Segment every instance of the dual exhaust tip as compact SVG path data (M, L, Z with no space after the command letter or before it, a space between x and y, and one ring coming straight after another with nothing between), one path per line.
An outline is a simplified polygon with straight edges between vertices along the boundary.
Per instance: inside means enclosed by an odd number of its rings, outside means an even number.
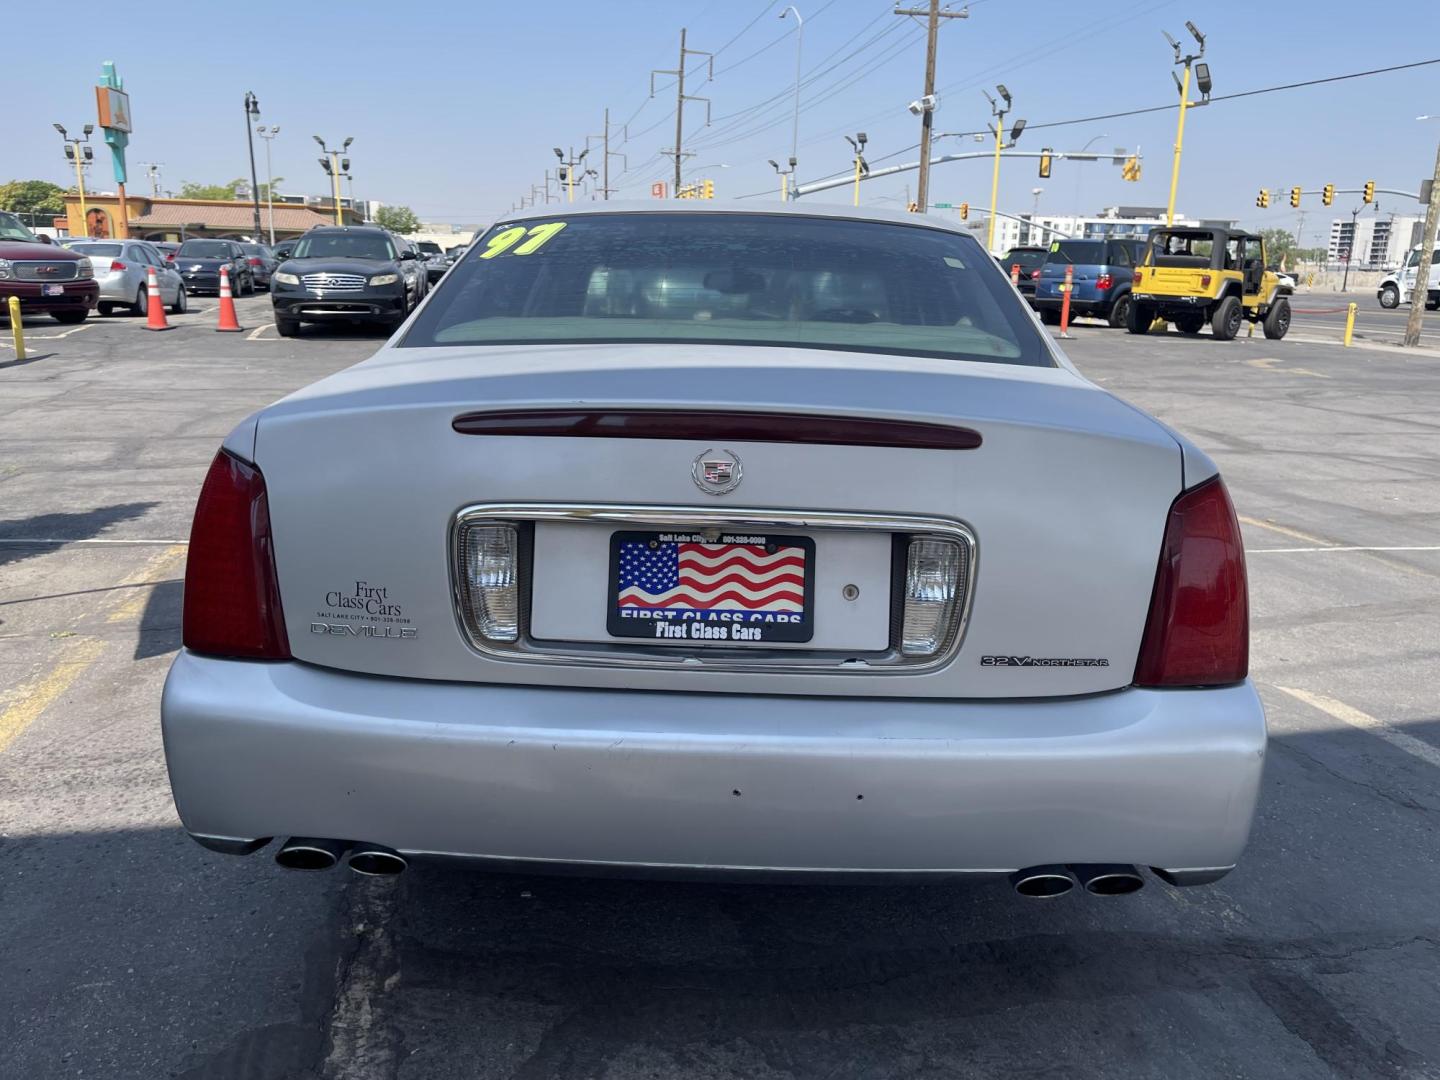
M1081 864L1057 865L1030 867L1010 874L1010 881L1016 892L1024 896L1041 898L1056 897L1069 892L1077 883L1093 895L1110 896L1123 895L1139 891L1145 883L1137 867L1127 864Z
M348 866L352 871L366 876L385 877L396 877L408 867L408 861L398 852L382 845L317 838L293 837L284 843L275 856L276 863L287 870L320 871L331 869L348 855Z

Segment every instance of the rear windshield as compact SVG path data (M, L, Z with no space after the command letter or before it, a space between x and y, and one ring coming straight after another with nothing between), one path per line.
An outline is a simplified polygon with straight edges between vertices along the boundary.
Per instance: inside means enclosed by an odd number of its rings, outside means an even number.
M249 255L265 257L270 255L270 250L263 245L255 244L241 244L242 249Z
M295 244L290 254L295 259L318 258L353 258L373 260L393 260L397 258L395 249L384 235L372 234L329 233L302 237Z
M106 257L116 257L122 255L122 248L120 244L97 243L72 244L70 249L85 256Z
M1050 263L1097 265L1106 263L1106 246L1103 241L1061 240L1052 242L1046 261Z
M783 215L662 212L565 217L493 227L449 273L402 342L406 347L486 344L675 342L816 348L1053 367L1034 324L990 256L969 236L919 226Z
M222 241L204 240L190 240L184 242L178 251L180 255L191 257L228 259L232 256L232 251L228 243Z
M1025 250L1007 253L1001 260L1002 267L1007 270L1011 267L1018 264L1022 270L1034 269L1045 261L1047 253L1043 250Z

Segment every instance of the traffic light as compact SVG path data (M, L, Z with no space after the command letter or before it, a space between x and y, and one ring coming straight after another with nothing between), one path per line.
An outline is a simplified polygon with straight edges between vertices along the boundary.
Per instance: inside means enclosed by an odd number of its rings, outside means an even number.
M918 202L912 201L907 204L907 211L913 213L919 212Z
M1322 190L1322 202L1324 206L1332 206L1335 193L1335 184L1325 184Z
M1375 194L1375 189L1376 185L1374 180L1365 182L1363 190L1363 202L1367 204L1373 203Z
M959 209L959 213L961 220L968 220L969 212L969 206L968 202L961 202Z
M1132 156L1127 158L1122 167L1122 179L1126 181L1137 182L1141 179L1141 166L1137 156Z
M1301 204L1302 189L1298 186L1290 188L1290 204L1292 208L1299 208Z
M1039 160L1039 178L1046 179L1050 178L1052 166L1052 149L1047 147L1042 149L1041 156Z
M1256 199L1256 206L1262 208L1268 208L1270 204L1270 194L1268 189L1260 189Z
M710 179L703 180L702 198L707 199L712 199L715 197L714 190L714 182Z

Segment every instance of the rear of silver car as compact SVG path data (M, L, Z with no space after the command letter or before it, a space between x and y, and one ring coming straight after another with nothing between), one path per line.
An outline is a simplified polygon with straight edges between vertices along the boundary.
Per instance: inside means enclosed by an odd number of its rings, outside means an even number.
M163 711L172 787L185 827L208 847L245 852L272 837L302 837L281 852L287 866L329 866L349 848L355 868L382 873L421 853L533 868L803 875L1020 874L1023 891L1055 893L1077 877L1094 891L1125 891L1138 864L1181 884L1214 880L1235 864L1248 834L1264 755L1264 716L1245 674L1244 568L1233 512L1211 465L1159 426L1063 369L799 348L632 344L395 348L254 418L227 441L202 494L186 579L186 645L167 682ZM738 589L722 616L665 617L671 592ZM969 239L974 267L1005 280Z

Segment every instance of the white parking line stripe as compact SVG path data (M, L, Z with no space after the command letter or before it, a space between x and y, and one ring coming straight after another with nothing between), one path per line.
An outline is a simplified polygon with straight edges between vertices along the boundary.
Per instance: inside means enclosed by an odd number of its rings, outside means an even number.
M1277 689L1318 710L1338 720L1383 739L1397 748L1419 758L1432 766L1440 767L1440 748L1410 735L1381 720L1332 698L1298 689L1276 686Z
M143 545L147 546L160 545L188 545L188 540L156 539L107 539L99 538L77 539L45 538L0 538L0 545Z
M86 324L59 333L46 335L33 334L26 332L25 337L27 341L42 340L58 340L79 332L90 329L92 325ZM1 343L13 348L13 342L7 339L0 342Z
M1281 553L1349 552L1381 552L1440 551L1440 545L1418 546L1346 546L1336 545L1331 546L1261 549L1246 549L1246 554Z
M263 324L247 335L246 340L251 341L257 340L272 324Z

